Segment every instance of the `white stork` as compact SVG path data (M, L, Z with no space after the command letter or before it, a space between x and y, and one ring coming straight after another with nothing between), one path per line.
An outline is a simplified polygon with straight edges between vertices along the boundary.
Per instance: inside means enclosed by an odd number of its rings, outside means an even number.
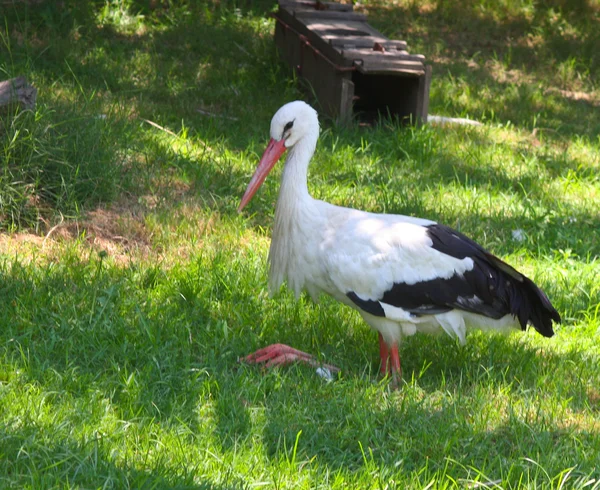
M379 333L382 374L391 373L395 385L402 373L398 349L402 337L420 332L433 333L444 331L464 343L467 331L472 328L494 331L507 331L513 328L525 329L529 322L542 336L553 336L552 321L560 322L560 316L544 293L532 281L461 233L434 221L401 215L377 214L337 206L312 198L307 189L307 170L320 133L317 112L303 101L295 101L280 107L271 121L270 141L240 203L238 212L245 207L284 152L288 152L282 176L269 255L269 284L271 293L277 291L285 280L297 296L304 288L315 299L323 292L358 311L366 322ZM270 366L298 360L317 365L312 356L282 344L274 344L245 357L247 362L264 362Z

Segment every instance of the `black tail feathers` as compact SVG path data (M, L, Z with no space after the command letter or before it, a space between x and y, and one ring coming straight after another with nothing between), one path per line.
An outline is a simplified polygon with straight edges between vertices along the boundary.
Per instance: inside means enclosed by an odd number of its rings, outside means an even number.
M523 281L520 285L522 289L520 297L522 299L511 305L512 312L518 319L522 329L525 330L530 322L537 332L546 337L552 337L554 333L552 322L561 323L561 318L559 313L553 306L545 293L528 278L523 275Z

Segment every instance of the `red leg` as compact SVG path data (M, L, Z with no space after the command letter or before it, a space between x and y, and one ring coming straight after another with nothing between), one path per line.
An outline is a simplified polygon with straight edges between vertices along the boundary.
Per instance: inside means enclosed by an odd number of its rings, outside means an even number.
M392 381L393 386L396 388L398 387L398 384L402 377L402 371L397 343L394 343L391 348L390 359L391 357L391 367L393 380Z
M336 373L340 369L331 365L318 362L312 355L283 344L274 344L263 348L239 360L249 363L264 363L265 367L271 367L285 365L297 361L305 363L315 367L324 367Z
M390 371L389 357L390 355L388 346L385 342L380 332L379 337L380 357L381 361L380 368L380 374L385 377Z

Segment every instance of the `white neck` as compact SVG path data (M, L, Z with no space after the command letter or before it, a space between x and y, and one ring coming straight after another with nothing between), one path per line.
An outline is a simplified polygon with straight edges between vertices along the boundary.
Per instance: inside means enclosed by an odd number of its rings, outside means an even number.
M313 199L308 192L307 179L308 167L316 146L318 127L314 134L308 133L295 144L289 151L284 167L276 210L269 257L270 267L270 286L271 292L277 291L286 278L289 285L298 295L303 286L303 275L296 272L294 259L303 252L297 249L301 244L306 228L311 226L311 217L314 213Z
M308 191L307 180L308 167L312 156L314 152L314 147L304 144L304 141L299 141L295 146L290 149L285 164L282 175L280 189L276 209L276 215L280 214L290 208L296 208L305 201L311 199L310 195Z

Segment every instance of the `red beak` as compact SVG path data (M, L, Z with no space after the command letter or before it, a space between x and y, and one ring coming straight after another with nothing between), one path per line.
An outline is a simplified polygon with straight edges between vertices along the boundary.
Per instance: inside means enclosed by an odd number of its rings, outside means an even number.
M241 200L238 210L239 213L245 207L262 184L271 170L280 158L287 148L286 148L284 139L278 141L272 138L269 143L263 154L252 178Z

